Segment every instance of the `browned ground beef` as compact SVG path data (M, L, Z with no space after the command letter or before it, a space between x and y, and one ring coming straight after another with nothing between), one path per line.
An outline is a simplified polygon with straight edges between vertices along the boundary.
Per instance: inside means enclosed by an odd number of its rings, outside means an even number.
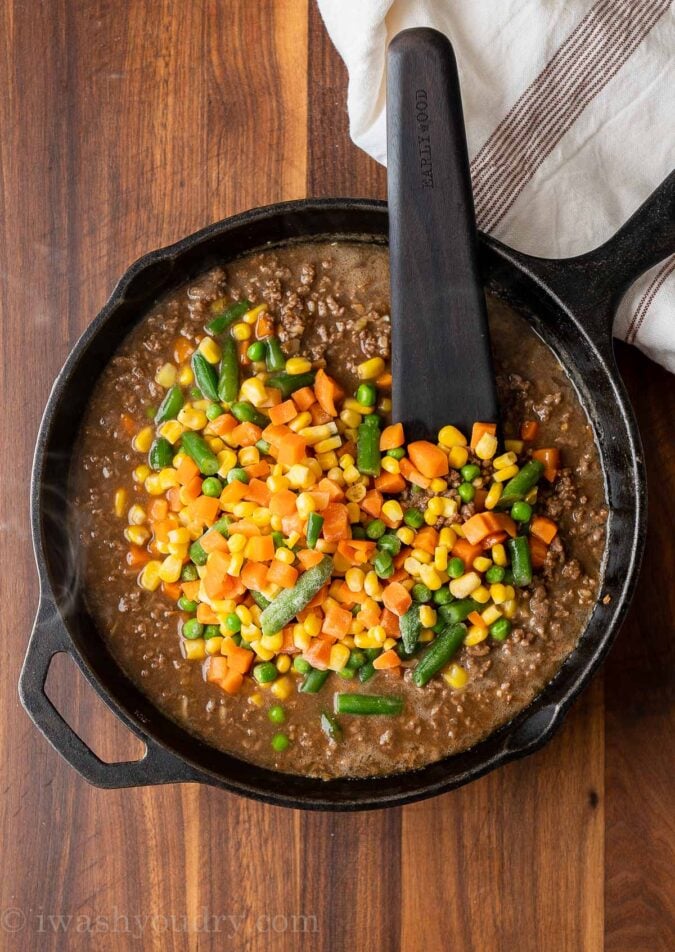
M607 514L602 477L591 427L574 391L557 360L523 320L497 300L489 299L490 324L505 431L514 435L523 419L540 420L539 444L559 446L565 468L553 487L544 491L543 510L561 525L543 570L523 593L511 637L501 644L489 640L459 651L457 659L471 675L464 692L453 691L438 677L421 690L413 685L408 670L402 680L380 673L362 689L367 692L403 694L406 712L399 718L344 718L344 742L329 742L319 728L320 712L330 705L334 690L346 684L333 675L319 695L293 694L285 704L291 747L280 756L269 745L275 729L263 708L250 704L246 693L231 697L203 680L200 666L181 658L177 633L179 613L165 597L141 591L125 565L124 521L112 517L115 488L132 485L131 470L140 463L119 423L122 408L141 428L147 407L157 405L164 391L153 382L157 368L172 357L173 343L180 334L193 341L202 331L210 303L221 296L267 302L288 355L301 352L324 362L346 387L353 387L355 366L366 357L389 355L388 266L386 249L366 243L314 244L267 251L216 269L159 303L122 345L102 377L83 426L79 454L74 467L74 505L91 610L115 657L130 676L170 717L214 745L252 761L286 771L323 777L386 773L410 769L471 746L527 705L551 678L577 642L598 593ZM455 495L459 477L452 473L447 495ZM361 689L353 680L348 690ZM471 515L472 503L461 514Z

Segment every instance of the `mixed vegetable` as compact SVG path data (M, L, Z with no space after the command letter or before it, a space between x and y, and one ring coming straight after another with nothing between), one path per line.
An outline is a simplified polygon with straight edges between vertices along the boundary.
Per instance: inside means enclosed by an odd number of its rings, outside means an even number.
M539 480L555 481L561 463L557 448L532 448L539 428L534 420L523 423L520 437L499 446L494 423L476 422L469 437L450 424L432 441L407 442L401 423L387 424L391 378L381 357L364 361L358 368L360 386L350 396L321 368L300 355L286 358L266 306L238 300L228 307L220 301L197 348L184 337L174 343L174 362L159 367L155 380L166 392L150 423L132 436L133 450L148 456L134 471L137 500L129 507L129 491L120 487L115 496L116 515L127 518L128 562L144 591L160 590L175 602L179 613L182 655L202 665L205 678L231 696L245 690L253 704L263 705L266 688L279 703L295 692L321 692L331 673L348 682L397 678L410 666L414 684L421 689L439 676L456 692L465 688L470 674L454 659L462 647L509 638L521 588L530 584L558 530L554 521L536 513ZM337 691L332 712L324 711L320 725L335 742L343 735L335 715L400 715L404 703L388 686L382 695ZM272 724L284 724L284 706L276 702L267 712ZM273 748L281 753L289 743L286 733L272 737Z

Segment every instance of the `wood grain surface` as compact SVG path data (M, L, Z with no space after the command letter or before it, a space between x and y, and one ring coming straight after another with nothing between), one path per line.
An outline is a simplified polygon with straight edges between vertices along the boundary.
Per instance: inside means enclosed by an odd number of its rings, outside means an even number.
M560 734L544 750L455 793L402 809L355 815L307 814L263 806L197 785L101 792L79 779L37 733L19 706L15 685L38 597L28 526L28 489L34 437L52 380L76 339L100 308L121 272L141 253L246 207L308 195L385 196L385 172L350 144L345 106L346 76L311 0L203 0L194 4L168 0L51 0L43 3L6 0L0 10L0 284L2 380L0 518L2 625L0 752L2 756L0 950L331 950L415 950L664 952L675 947L673 896L673 674L675 450L672 433L675 405L674 379L633 350L619 346L619 362L639 417L650 474L650 517L647 556L632 612L604 669L574 708ZM138 754L137 745L99 702L67 659L59 659L50 672L49 693L86 740L109 761Z

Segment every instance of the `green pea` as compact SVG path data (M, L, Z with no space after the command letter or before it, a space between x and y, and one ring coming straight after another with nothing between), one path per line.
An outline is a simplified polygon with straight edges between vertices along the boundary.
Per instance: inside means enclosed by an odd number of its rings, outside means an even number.
M465 482L460 484L457 491L460 497L464 503L469 503L475 498L475 488L470 482Z
M356 672L355 670L345 666L344 668L337 672L338 677L346 680L350 680L354 678Z
M198 638L202 636L205 626L194 618L187 621L183 624L181 634L182 632L183 637L190 640Z
M406 509L404 516L404 523L408 526L414 529L417 529L422 527L424 523L424 516L420 509L413 507Z
M352 539L366 539L366 530L364 526L358 525L352 525Z
M480 467L474 464L468 464L460 468L461 476L465 482L471 482L478 477L481 473Z
M386 455L391 457L399 461L405 456L405 449L402 447L397 447L387 451Z
M293 666L294 670L301 674L306 675L313 669L310 663L300 656L296 656L293 661Z
M356 392L356 400L363 406L369 407L374 406L377 400L377 391L375 385L368 383L361 383Z
M248 484L249 483L249 479L248 475L244 469L239 467L235 467L229 471L226 477L226 480L228 484L238 481Z
M202 493L207 496L212 497L219 497L223 489L222 482L216 477L207 477L202 484Z
M377 542L377 548L383 551L387 551L393 556L399 555L402 545L401 541L394 533L384 533Z
M525 523L529 521L532 515L533 510L531 505L524 501L518 501L513 504L510 515L516 522Z
M432 597L432 592L424 583L416 583L411 590L411 595L414 601L418 603L428 603Z
M261 684L268 683L276 679L278 672L276 666L271 662L263 662L254 666L253 671L254 678Z
M386 526L380 519L376 519L369 522L366 526L366 534L369 539L376 540L382 537L386 531Z
M199 577L196 565L189 563L182 568L181 574L181 581L196 581Z
M224 621L225 628L229 631L235 633L240 632L242 624L241 620L235 612L231 612L226 617Z
M266 355L266 344L262 341L254 341L247 349L247 357L254 362L259 362L264 360Z
M496 565L492 565L485 574L486 581L490 584L500 583L504 580L505 571L503 567Z
M205 626L203 636L206 640L214 637L220 637L221 634L219 625L211 624Z
M512 628L512 623L508 618L501 617L490 626L490 633L493 639L500 641L504 641L510 635Z
M364 652L360 649L356 648L351 651L346 667L347 667L353 670L357 670L363 666L367 662L367 658Z
M214 403L210 403L206 409L205 414L206 412L207 419L212 421L214 420L224 413L224 412L220 404Z
M464 560L459 557L453 557L449 562L447 571L449 576L454 579L461 577L465 572L465 565Z
M195 601L189 599L182 595L178 600L177 604L179 609L182 611L190 613L196 613L198 605Z
M380 551L375 557L372 562L373 568L380 579L388 579L394 572L393 560L391 555L385 551Z
M271 743L272 748L277 752L280 753L286 750L290 744L288 736L282 733L278 733L273 736Z
M267 716L270 721L275 724L284 724L286 717L283 707L277 703L268 709Z
M448 604L454 600L454 597L451 593L448 587L443 587L434 592L433 598L434 604L443 605Z

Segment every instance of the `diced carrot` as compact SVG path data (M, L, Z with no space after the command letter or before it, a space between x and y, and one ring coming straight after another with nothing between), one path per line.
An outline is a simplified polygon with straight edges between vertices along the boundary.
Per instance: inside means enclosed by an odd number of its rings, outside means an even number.
M401 663L401 659L397 652L393 648L384 652L375 658L372 663L374 668L377 670L387 670L398 667Z
M237 341L237 353L239 364L243 366L247 366L251 364L251 361L247 353L248 345L247 341Z
M500 531L492 534L483 539L482 544L483 551L490 549L495 545L504 542L508 537L506 532Z
M249 591L261 591L266 587L268 566L258 562L246 561L242 569L240 575L242 582Z
M264 562L271 561L274 557L275 550L274 541L271 535L261 535L250 538L246 546L246 557L254 562Z
M317 485L317 489L328 494L330 502L341 502L345 497L344 490L336 483L327 477L323 477Z
M404 458L399 462L401 475L407 480L423 489L429 488L430 483L430 479L422 474L412 463L408 458ZM378 477L375 484L377 488L382 488L377 482L382 477Z
M359 622L369 628L380 624L381 616L381 611L377 603L372 598L368 597L361 603L361 609L356 617Z
M317 511L320 512L326 508L331 501L328 492L317 490L310 490L309 494L315 502Z
M355 457L357 452L357 448L354 441L349 440L343 443L342 446L337 449L336 452L339 458L343 456L348 454Z
M357 565L364 564L374 552L376 547L374 542L370 540L365 540L343 539L338 544L337 551L352 563Z
M290 515L296 511L297 495L288 489L274 493L271 497L269 503L269 509L273 514L281 516Z
M218 617L210 606L204 602L200 602L197 608L196 616L198 621L203 624L218 624Z
M209 423L209 429L211 433L222 437L231 433L237 427L238 422L232 414L225 413L220 415L214 420Z
M346 636L353 620L352 612L340 607L336 602L327 602L324 609L324 621L322 627L322 631L336 638L340 639Z
M408 590L399 582L390 582L383 591L382 596L382 600L386 608L399 617L405 614L412 603L412 599Z
M382 493L391 494L397 494L403 491L406 487L406 483L404 477L399 474L394 474L383 471L379 476L375 478L375 488Z
M245 590L243 583L239 577L234 577L229 575L225 575L220 586L220 594L208 597L223 599L235 599L244 594Z
M243 447L252 446L261 439L262 431L260 427L251 422L242 422L231 432L231 437L235 444Z
M199 476L195 476L186 486L182 487L181 493L184 499L188 502L194 501L196 499L201 495L201 490L203 479Z
M182 593L180 582L167 583L169 582L162 582L161 590L163 594L175 601L176 601L180 598Z
M363 597L363 593L356 593L352 592L344 581L334 583L330 589L330 596L347 608L351 608L356 604L360 604L359 599Z
M206 674L206 680L209 682L213 682L220 683L227 673L227 659L221 655L214 655L209 658Z
M183 363L192 353L194 349L192 343L182 336L180 336L175 340L174 345L173 356L176 363L179 364Z
M398 616L388 609L386 607L381 614L380 623L389 637L398 637L400 634L400 628Z
M416 533L414 543L415 547L423 550L431 554L434 554L435 549L438 544L439 535L436 529L432 526L425 526Z
M334 418L322 408L317 401L310 406L309 411L311 415L313 425L321 425L329 422Z
M266 309L259 314L257 318L255 328L255 335L257 339L263 339L274 334L274 327L273 318Z
M533 568L538 569L543 567L546 561L548 552L548 548L545 542L536 536L530 535L528 539L532 564Z
M261 480L255 478L250 480L246 488L246 492L244 499L251 501L262 507L268 507L271 497L271 492L266 483Z
M148 518L150 522L157 522L166 518L168 513L168 504L166 500L155 498L150 503L147 510Z
M207 526L212 525L216 520L219 509L219 499L212 497L202 495L188 504L188 512L190 521Z
M278 653L283 654L295 654L299 652L299 649L295 646L293 630L295 626L289 625L282 630L282 647L280 648Z
M383 494L378 490L375 489L368 492L360 504L361 509L370 515L374 518L378 518L381 512L383 503Z
M266 397L265 401L260 406L263 408L270 408L278 406L282 401L282 394L277 388L269 387L265 388Z
M268 584L276 584L283 588L292 588L296 583L298 576L298 570L292 566L275 559L273 559L268 570L266 578Z
M282 530L286 536L290 536L293 532L301 536L304 531L305 525L305 521L299 513L295 512L289 515L282 516Z
M181 585L182 591L186 598L190 600L197 600L199 592L200 584L201 584L199 578L198 580L182 582Z
M314 391L318 402L321 408L331 417L337 416L337 411L335 405L335 400L337 387L335 381L324 372L321 367L317 372L314 385Z
M324 521L323 526L323 536L329 542L337 542L348 537L349 531L349 516L347 507L340 503L331 502L323 512Z
M200 544L205 552L209 553L217 550L228 551L227 541L223 535L216 530L210 530L200 538Z
M483 550L482 545L472 545L465 539L456 539L456 541L452 548L452 555L461 558L464 562L467 568L472 567L474 559L480 555Z
M161 542L169 542L169 532L176 528L176 520L174 515L170 518L166 518L152 523L152 527L155 539Z
M228 668L227 672L220 682L219 682L222 689L227 693L231 695L237 695L243 684L243 674L233 669Z
M311 387L303 387L296 391L292 395L292 399L299 411L307 411L316 401L316 397Z
M272 424L279 425L287 423L294 419L298 414L298 410L296 405L292 399L288 399L274 407L270 408L269 416Z
M391 372L386 371L377 378L375 382L378 389L391 389L392 383L393 382Z
M535 516L532 520L530 530L531 534L539 538L547 545L551 543L558 533L558 527L554 521L544 516Z
M325 602L328 596L328 586L324 585L309 603L306 607L308 610L322 606Z
M527 420L522 423L520 431L520 438L524 441L528 442L536 439L539 429L539 425L538 421L532 420Z
M326 671L330 658L331 645L326 639L313 638L309 646L303 653L303 657L315 668Z
M495 423L475 422L473 425L470 443L470 447L474 449L483 435L485 434L496 435L497 428Z
M379 449L383 452L403 446L405 441L404 430L401 423L395 423L384 428L380 437Z
M409 457L416 469L429 479L441 477L448 474L449 470L448 457L438 446L428 441L421 440L410 443L407 448Z
M128 414L122 414L120 417L120 423L122 428L128 436L134 436L136 429L136 425L132 417Z
M251 520L245 518L230 524L229 528L229 532L231 535L237 533L241 534L249 538L253 536L257 536L261 534L261 529Z
M240 480L234 480L226 486L225 486L220 496L220 503L224 506L230 504L234 504L244 499L248 489L248 485Z
M245 467L245 470L250 479L257 478L265 479L269 476L271 471L269 463L264 460L262 460L257 463L251 464Z
M254 658L254 652L246 649L235 644L232 639L225 639L233 642L232 645L228 647L226 656L227 658L228 669L235 671L243 675L247 673L250 668Z
M290 466L299 463L304 459L307 449L307 443L304 437L291 432L291 435L285 438L279 447L278 462L283 465Z
M283 441L293 432L290 428L283 424L271 424L262 431L262 438L267 442L274 446L280 446Z
M476 611L472 611L468 616L468 620L474 625L479 627L483 629L487 629L487 625L481 615Z
M173 512L178 512L183 508L183 504L180 499L180 491L179 487L171 487L166 493L166 498L168 502L170 511Z
M189 484L195 477L199 475L199 469L192 459L186 455L185 455L176 471L176 477L181 485L185 486Z
M322 553L315 550L308 549L298 550L297 557L305 571L306 570L318 564L322 561L323 557Z
M470 544L474 545L480 542L490 534L499 531L504 531L513 537L516 535L516 526L512 518L508 514L489 511L476 514L467 520L463 525L464 536Z
M560 452L558 448L552 447L533 450L532 455L533 459L537 460L543 463L545 467L543 476L550 482L554 482L557 477L560 466Z

